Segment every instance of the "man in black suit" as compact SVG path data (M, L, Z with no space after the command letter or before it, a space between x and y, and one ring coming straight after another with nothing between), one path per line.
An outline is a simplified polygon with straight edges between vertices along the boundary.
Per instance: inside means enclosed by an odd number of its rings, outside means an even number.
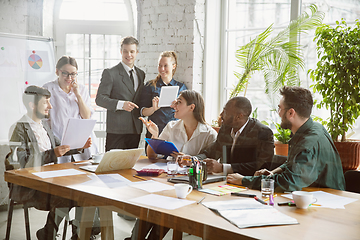
M143 127L142 122L137 118L140 117L140 110L138 106L141 91L144 85L145 73L134 65L138 51L138 43L137 39L131 36L121 39L121 47L122 61L117 65L108 69L104 69L96 98L96 104L107 109L107 117L106 130L107 134L106 139L106 151L113 149L126 149L137 148L140 140L140 136Z
M203 153L197 156L200 159L204 159L207 164L207 168L208 172L229 174L234 172L248 175L252 175L266 163L271 163L274 153L274 146L273 133L271 129L261 123L256 119L249 117L252 111L252 107L250 101L244 97L234 97L227 102L221 114L222 124L216 141L205 149ZM223 150L227 151L227 163L223 163Z

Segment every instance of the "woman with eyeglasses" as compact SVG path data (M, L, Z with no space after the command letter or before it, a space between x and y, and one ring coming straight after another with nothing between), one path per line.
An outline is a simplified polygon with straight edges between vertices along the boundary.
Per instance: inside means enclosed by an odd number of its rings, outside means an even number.
M62 56L58 61L56 65L56 74L58 77L56 80L46 83L43 87L49 90L51 94L50 102L53 108L50 111L50 125L54 135L60 139L62 139L63 130L66 125L69 118L89 119L93 113L93 111L88 90L84 85L78 83L77 78L78 65L75 59L69 56ZM86 160L90 158L92 150L88 149L83 153L70 156L64 156L58 159L59 163L67 162L71 161L71 156L75 160ZM91 136L93 140L92 146L94 146L94 136ZM96 145L93 149L94 153L96 153Z

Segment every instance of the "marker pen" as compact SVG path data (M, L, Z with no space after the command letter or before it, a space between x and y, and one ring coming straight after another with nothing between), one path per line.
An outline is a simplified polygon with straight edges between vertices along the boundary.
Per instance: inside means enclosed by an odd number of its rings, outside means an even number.
M290 202L284 202L278 203L278 206L296 206L296 204L292 201L288 201Z
M247 197L256 197L256 195L254 194L248 194L244 193L232 192L231 194L232 196Z
M267 205L267 203L261 199L257 198L259 197L254 197L255 200L265 205Z

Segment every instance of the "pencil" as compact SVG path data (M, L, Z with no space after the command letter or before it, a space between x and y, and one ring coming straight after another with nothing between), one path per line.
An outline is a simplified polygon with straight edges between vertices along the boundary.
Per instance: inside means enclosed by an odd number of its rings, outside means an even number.
M268 198L264 199L264 201L268 201L269 200L269 196ZM274 198L278 195L276 194L272 196L274 197L272 198Z
M198 204L199 204L205 199L205 195L204 197L200 199L197 203Z
M144 178L136 175L133 175L133 177L146 181L148 180Z

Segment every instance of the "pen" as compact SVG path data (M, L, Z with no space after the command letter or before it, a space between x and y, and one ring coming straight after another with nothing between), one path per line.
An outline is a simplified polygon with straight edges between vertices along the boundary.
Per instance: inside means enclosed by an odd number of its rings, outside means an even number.
M242 197L256 197L256 195L254 194L248 194L244 193L232 192L231 195Z
M290 202L284 202L278 203L278 206L296 206L296 204L292 201L288 201Z
M200 199L197 203L198 204L199 204L205 199L205 195L204 197Z
M148 180L144 178L136 175L133 175L133 177L143 180L147 181Z
M243 186L229 183L226 182L226 185L233 186L235 187L248 189L248 188Z
M259 197L254 197L255 200L265 205L267 205L267 203L261 199L257 198Z
M272 198L276 197L276 195L274 196L271 194L269 198L269 205L273 206L274 204L274 199Z
M265 201L269 201L270 197L269 197L265 199L263 200ZM274 196L273 194L273 198L274 198L278 195L276 193Z

